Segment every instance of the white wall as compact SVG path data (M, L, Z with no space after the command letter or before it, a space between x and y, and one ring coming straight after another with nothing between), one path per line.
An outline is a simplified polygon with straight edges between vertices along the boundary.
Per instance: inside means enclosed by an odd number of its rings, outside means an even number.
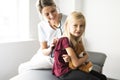
M85 38L86 36L87 46L88 44L87 49L89 50L100 51L106 53L108 57L107 58L104 68L104 72L107 76L115 78L120 79L120 72L119 67L120 69L120 63L118 62L120 57L120 39L120 22L119 23L120 19L120 1L118 0L85 0L84 9L87 21L86 31Z
M27 61L31 59L32 56L36 53L39 48L39 43L36 39L37 39L38 35L37 34L37 25L39 21L39 19L37 11L35 6L36 0L30 0L29 4L30 10L29 9L30 15L29 17L30 21L30 38L34 39L36 40L34 40L16 41L15 40L11 42L5 42L7 41L1 42L0 43L0 80L8 80L13 77L17 75L18 73L18 66L22 63ZM26 13L25 15L27 15ZM24 25L23 23L22 25Z
M101 52L105 53L107 56L107 58L104 66L104 70L103 72L106 76L111 77L116 79L120 79L120 69L119 71L120 65L119 61L120 55L120 36L120 17L120 0L71 0L73 1L65 0L63 1L59 0L60 3L59 6L60 7L62 12L66 14L70 14L69 13L74 10L78 10L83 12L86 18L87 23L86 27L85 40L85 45L87 50L89 50ZM80 3L81 1L82 3L82 4ZM95 56L98 57L100 56Z
M84 0L56 0L57 4L60 9L60 13L61 12L67 15L71 12L75 10L78 11L82 11L83 13L83 6Z
M29 17L30 21L29 19L30 23L29 26L30 24L30 38L34 39L38 39L38 35L37 31L38 33L37 27L38 29L37 25L38 27L38 22L40 21L39 14L36 8L36 1L38 0L30 0L30 6L29 4L30 10L29 8L30 16Z

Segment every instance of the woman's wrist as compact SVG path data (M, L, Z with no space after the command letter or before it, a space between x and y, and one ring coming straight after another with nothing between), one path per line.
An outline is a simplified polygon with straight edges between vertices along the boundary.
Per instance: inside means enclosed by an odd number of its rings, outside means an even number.
M48 49L49 53L50 52L52 51L52 47L50 46Z

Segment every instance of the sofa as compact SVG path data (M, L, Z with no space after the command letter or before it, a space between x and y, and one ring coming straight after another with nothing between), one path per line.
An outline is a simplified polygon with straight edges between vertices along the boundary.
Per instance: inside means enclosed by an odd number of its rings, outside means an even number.
M29 70L23 73L19 74L9 80L59 80L61 79L57 78L53 75L52 74L51 69L38 69L34 70ZM102 72L104 65L105 61L107 57L105 53L91 51L87 51L89 56L89 60L92 61L93 65L93 70L97 71L101 73L102 73Z

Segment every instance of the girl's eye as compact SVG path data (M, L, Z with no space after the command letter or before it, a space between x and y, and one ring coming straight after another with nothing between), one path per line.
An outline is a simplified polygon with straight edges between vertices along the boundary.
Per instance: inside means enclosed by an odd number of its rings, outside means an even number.
M80 29L84 29L85 28L84 25L80 25Z
M84 25L80 25L80 28L84 27L82 26Z
M78 26L76 25L72 25L76 28Z

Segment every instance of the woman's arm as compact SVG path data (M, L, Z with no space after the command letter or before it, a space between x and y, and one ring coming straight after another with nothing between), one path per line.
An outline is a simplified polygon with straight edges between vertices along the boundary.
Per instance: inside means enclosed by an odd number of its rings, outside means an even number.
M78 67L82 64L87 61L88 57L88 55L84 55L82 58L78 58L75 53L73 49L71 47L67 47L66 50L71 59L73 66L77 68Z
M52 43L48 48L47 42L43 42L39 43L41 44L41 49L43 54L47 56L50 55L51 52L54 48L58 40L58 38L54 38Z
M47 56L50 55L50 54L52 50L52 46L48 47L47 42L41 42L40 44L40 48L43 54Z

